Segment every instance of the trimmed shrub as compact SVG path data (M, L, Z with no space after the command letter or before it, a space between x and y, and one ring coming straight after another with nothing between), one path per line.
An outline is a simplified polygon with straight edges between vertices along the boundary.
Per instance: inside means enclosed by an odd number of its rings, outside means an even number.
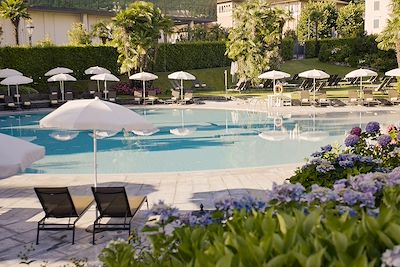
M293 58L295 41L290 37L283 39L281 44L280 47L280 54L284 61L285 60L290 60Z
M354 38L326 39L320 41L320 48L318 57L320 61L325 62L337 63L354 67L369 67L379 71L385 71L397 67L396 56L394 50L386 51L378 50L377 43L375 40L376 36L371 35L369 36L365 36ZM305 42L305 52L306 58L314 57L315 47L315 40L310 40Z
M229 66L231 61L225 56L226 47L225 42L197 42L193 43L162 44L158 49L155 64L153 70L157 72L164 71L172 71L192 69L199 69L220 67Z

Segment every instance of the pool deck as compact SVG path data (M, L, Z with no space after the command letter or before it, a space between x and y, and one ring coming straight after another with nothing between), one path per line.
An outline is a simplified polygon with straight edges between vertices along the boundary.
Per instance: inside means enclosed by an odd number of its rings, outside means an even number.
M40 204L33 191L33 187L44 186L68 186L73 194L91 194L90 189L93 183L92 175L23 174L0 180L0 266L18 266L20 261L18 254L27 250L23 247L32 244L35 250L29 253L29 260L36 260L29 266L39 266L45 262L50 266L62 266L69 263L72 267L70 258L87 258L91 266L96 265L97 256L108 242L113 239L119 237L126 238L126 232L104 232L96 234L97 242L96 246L91 244L91 234L84 230L94 222L95 210L93 205L77 224L76 241L75 245L71 245L71 233L66 231L50 232L41 232L40 244L36 246L35 242L37 222L43 215ZM274 181L279 184L292 175L294 171L301 163L296 164L257 168L171 173L161 173L98 175L99 185L104 186L110 185L125 186L129 195L135 195L139 194L148 196L150 206L161 199L183 211L198 210L201 203L208 209L212 209L215 201L230 198L237 198L249 194L262 199L266 189L270 189ZM147 108L200 108L257 111L280 115L287 114L301 114L336 112L360 112L365 111L392 110L399 111L400 107L329 107L325 108L307 107L280 107L269 109L260 101L207 102L203 105L155 105ZM133 227L139 229L143 226L147 218L146 209L142 208L133 222ZM0 112L5 115L11 112Z

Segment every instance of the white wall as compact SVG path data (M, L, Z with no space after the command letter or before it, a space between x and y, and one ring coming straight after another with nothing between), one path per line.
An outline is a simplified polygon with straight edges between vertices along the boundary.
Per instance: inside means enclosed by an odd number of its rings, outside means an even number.
M32 38L32 42L34 45L37 41L45 39L46 33L56 45L64 45L68 44L68 32L71 28L72 24L79 22L83 23L87 30L92 30L92 25L101 20L106 20L112 18L109 17L93 15L69 13L34 11L29 11L32 19L32 24L34 27ZM1 38L1 46L15 45L14 28L9 20L0 19L0 25L3 30L3 34ZM28 44L29 41L26 29L26 22L21 20L19 29L20 37L19 36L20 44ZM100 40L93 40L97 43L100 43Z
M383 31L387 24L387 20L391 11L391 0L365 0L365 31L369 34L377 34Z
M228 28L232 28L233 24L233 10L232 6L233 4L232 2L229 2L225 3L217 4L217 23L221 25L221 27Z

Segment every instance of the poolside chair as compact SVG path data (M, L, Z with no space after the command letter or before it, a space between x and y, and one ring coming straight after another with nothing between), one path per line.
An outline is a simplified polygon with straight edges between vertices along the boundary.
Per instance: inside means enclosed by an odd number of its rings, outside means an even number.
M363 105L368 106L374 106L379 104L380 102L375 99L374 98L372 92L364 91L363 101Z
M92 187L92 191L94 196L99 214L94 222L93 231L93 237L92 241L95 245L95 237L96 231L109 230L128 230L129 236L131 232L131 221L145 201L148 209L148 201L146 196L137 196L128 198L124 187ZM108 223L101 223L102 218L123 219L123 222L116 222L112 221Z
M391 90L387 90L388 97L387 100L393 105L395 105L400 104L400 100L398 91L395 89L389 89Z
M49 97L50 102L50 106L58 106L60 104L58 98L57 94L50 94Z
M140 104L142 100L142 92L140 91L136 91L136 89L133 93L134 98L134 102L137 104Z
M32 107L31 106L32 104L30 99L29 96L26 95L22 95L21 98L21 103L23 107L28 109Z
M178 102L180 96L180 92L175 90L171 90L172 97L169 99L164 100L163 104L173 104Z
M318 97L318 105L322 107L325 106L329 106L330 104L330 100L328 99L326 94L320 94Z
M311 104L310 98L310 94L309 91L300 91L300 102L301 106L310 106Z
M193 88L203 88L207 87L207 84L199 80L196 79L192 81Z
M172 89L176 90L180 90L180 85L179 81L175 80L169 80L172 87Z
M144 98L144 104L151 104L153 105L158 99L158 97L156 95L156 91L154 90L149 90L148 93L148 97Z
M188 104L188 103L193 101L193 93L191 92L187 92L184 94L184 98L183 99L178 101L180 104Z
M6 108L9 109L14 110L18 108L17 104L14 101L13 97L9 96L5 96L4 99L5 105L6 103Z
M43 208L45 215L38 223L36 244L39 244L39 231L47 231L70 230L72 231L72 244L74 244L75 238L75 224L88 209L92 204L94 200L92 196L71 196L67 187L51 187L47 188L34 188L38 198ZM52 218L57 220L66 219L69 221L65 222L56 223L54 222L46 223L46 220Z
M357 105L359 104L359 100L358 93L355 91L348 91L348 100L347 104L350 105Z
M65 93L65 99L66 101L73 100L74 99L73 94L71 91L69 91Z
M117 97L116 91L109 91L108 96L108 101L112 102L116 102L116 95Z
M226 91L236 91L240 92L244 86L246 82L246 80L242 78L240 79L239 80L234 87L226 89L228 90Z

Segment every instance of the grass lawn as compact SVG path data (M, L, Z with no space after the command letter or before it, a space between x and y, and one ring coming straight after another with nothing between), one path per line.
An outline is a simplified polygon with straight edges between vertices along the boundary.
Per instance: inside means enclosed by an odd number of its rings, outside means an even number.
M225 94L224 89L224 70L228 70L228 75L231 67L221 67L221 68L186 70L196 76L196 78L206 83L208 88L194 89L194 91L197 96L208 95L220 96ZM314 69L319 69L331 74L337 74L343 77L346 74L354 69L349 67L339 66L332 64L320 62L317 58L308 59L287 61L282 65L281 70L289 73L292 75L307 70ZM170 72L158 72L159 79L153 83L154 86L160 88L164 91L168 91L171 87L171 86L167 77ZM267 93L263 90L250 90L240 95L257 95L262 96ZM193 84L189 81L186 81L184 85L187 88L191 88ZM340 94L348 91L339 89L335 94ZM231 85L231 76L229 74L228 80ZM234 93L229 95L235 95Z

